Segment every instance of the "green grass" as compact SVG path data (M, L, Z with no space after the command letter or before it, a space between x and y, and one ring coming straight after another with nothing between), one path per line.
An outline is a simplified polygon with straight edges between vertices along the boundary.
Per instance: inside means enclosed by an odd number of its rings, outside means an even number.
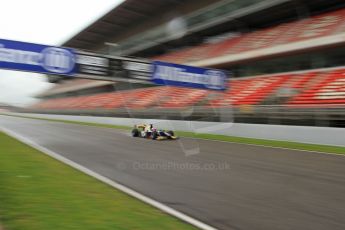
M66 165L0 132L0 224L7 230L55 230L59 229L66 230L72 229L77 230L104 230L145 229L149 230L156 229L193 229L195 228L182 222L109 186Z
M315 151L328 153L343 154L345 155L345 147L332 146L326 145L322 145L310 144L295 142L283 141L269 140L249 138L231 136L210 134L201 134L190 132L176 131L176 134L182 137L188 137L204 139L211 140L225 141L229 142L247 144L252 144L264 146L286 148L300 150ZM27 118L43 120L50 121L68 123L73 124L93 126L97 127L110 128L129 130L131 129L131 127L125 126L114 125L93 123L85 122L72 121L57 119L37 118L19 115L15 115L15 116Z

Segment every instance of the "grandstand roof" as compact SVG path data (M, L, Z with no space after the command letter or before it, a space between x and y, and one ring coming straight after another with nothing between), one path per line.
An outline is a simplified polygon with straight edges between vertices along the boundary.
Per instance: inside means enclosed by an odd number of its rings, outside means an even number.
M51 89L47 90L40 94L35 97L39 98L43 98L52 95L70 92L74 91L79 90L97 87L114 84L114 82L104 81L93 80L83 79L73 79L75 80L63 81L62 83L54 85Z
M98 44L105 41L111 37L111 36L124 30L141 20L145 20L157 12L164 9L170 9L176 7L177 5L184 4L190 0L126 0L121 4L113 9L101 18L94 23L89 26L85 29L74 36L63 44L65 46L83 49L90 49L93 45Z
M213 1L203 0L196 1L194 0L127 0L113 9L105 15L77 34L64 43L64 46L88 50L90 50L98 48L113 37L126 31L144 21L148 21L153 16L165 12L169 12L177 8L182 5L194 4L200 1L211 3ZM310 11L320 11L344 4L342 0L315 0L311 1L305 0L272 0L268 1L258 0L258 2L267 3L264 8L257 8L251 13L248 12L240 17L241 23L249 27L254 26L262 26L274 22L278 22L284 18L299 18ZM213 34L220 34L238 27L238 17L234 18L224 18L224 21L220 22L216 25L213 24L207 25L203 28L203 32L195 30L193 34L198 33L198 36L209 36Z

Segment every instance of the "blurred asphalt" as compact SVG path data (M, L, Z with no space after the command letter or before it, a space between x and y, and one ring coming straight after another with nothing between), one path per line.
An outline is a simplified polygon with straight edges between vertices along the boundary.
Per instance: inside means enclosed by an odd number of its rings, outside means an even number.
M178 210L220 229L245 229L280 230L301 229L306 230L345 229L345 156L341 156L229 143L183 138L178 141L155 141L137 138L131 138L127 132L117 130L13 117L0 116L0 126L15 132L28 139L98 173Z

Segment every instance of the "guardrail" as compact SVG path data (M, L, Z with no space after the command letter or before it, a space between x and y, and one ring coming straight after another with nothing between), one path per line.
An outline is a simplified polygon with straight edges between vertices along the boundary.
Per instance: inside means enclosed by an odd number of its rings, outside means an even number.
M68 115L38 114L27 113L25 116L76 121L98 123L103 124L122 125L133 126L134 124L147 123L151 123L160 128L200 133L218 134L223 135L273 140L278 140L298 142L324 145L345 146L345 128L316 127L296 126L274 125L252 124L248 124L228 122L187 121L175 120L132 118L105 117Z

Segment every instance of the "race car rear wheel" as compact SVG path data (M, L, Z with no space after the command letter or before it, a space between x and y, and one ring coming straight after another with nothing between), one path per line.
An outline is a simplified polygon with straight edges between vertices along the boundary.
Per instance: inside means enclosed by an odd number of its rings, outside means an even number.
M170 130L166 132L168 133L168 134L172 136L174 136L174 132L171 130Z
M132 131L132 137L139 137L140 133L138 129L136 128L135 127Z
M157 131L153 131L152 134L152 139L155 140L156 140L158 136L158 132Z

